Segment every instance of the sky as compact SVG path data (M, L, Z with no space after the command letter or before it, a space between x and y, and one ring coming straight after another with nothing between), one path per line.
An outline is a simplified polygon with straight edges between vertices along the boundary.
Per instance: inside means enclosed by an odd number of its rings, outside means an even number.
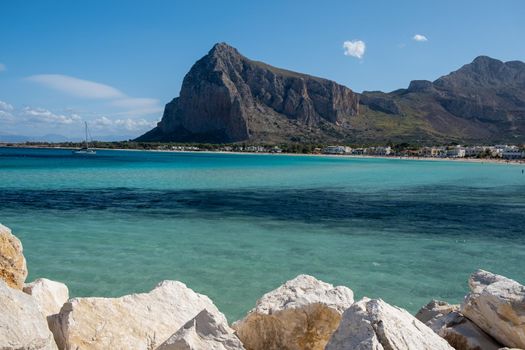
M93 139L124 139L136 137L153 127L161 118L164 105L179 94L182 80L195 61L206 54L215 42L227 42L247 57L284 68L334 80L358 92L365 90L389 91L405 87L414 79L434 80L470 62L479 55L487 55L504 61L525 59L525 0L488 1L484 0L396 1L353 0L315 1L311 0L207 1L145 0L7 1L0 4L0 135L21 135L33 139L44 139L56 135L76 140L83 136L83 123L87 120Z

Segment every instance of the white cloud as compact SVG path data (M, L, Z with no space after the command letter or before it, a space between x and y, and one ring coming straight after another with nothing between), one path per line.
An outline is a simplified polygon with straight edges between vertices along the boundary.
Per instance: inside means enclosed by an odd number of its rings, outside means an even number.
M71 124L75 122L79 122L83 119L79 115L75 114L66 115L62 114L56 114L46 109L40 108L24 107L21 112L21 116L26 118L26 120L38 123L66 124Z
M141 131L149 129L155 127L157 123L156 121L151 121L143 119L125 118L127 119L111 119L107 117L103 116L94 120L94 125L99 129L106 129L110 128L115 130L116 129L124 129L128 131Z
M13 109L14 109L12 105L6 102L2 101L0 101L0 110L8 112L13 111Z
M110 119L104 116L101 117L94 120L94 123L96 127L100 127L102 128L113 125L113 121Z
M34 75L25 79L38 83L46 87L77 97L91 99L102 99L109 100L109 106L116 107L125 110L112 114L117 115L123 115L134 116L158 113L163 111L158 99L148 98L136 98L128 96L118 89L108 85L92 81L84 80L69 76L57 74L43 74L41 75Z
M355 57L361 59L363 58L365 51L366 47L365 42L364 42L360 40L354 40L352 41L346 41L343 43L344 55L349 56Z
M153 121L149 121L144 119L140 119L136 120L129 118L125 119L119 119L115 120L115 125L121 127L125 128L126 130L133 131L152 128L156 126L157 122Z
M27 78L29 80L38 83L42 85L76 97L95 99L107 99L126 98L126 95L119 90L111 86L91 81L81 79L65 75L55 74L42 74L40 75L34 75Z
M0 72L5 71L7 69L5 65L5 64L0 63Z
M14 120L14 117L12 113L14 109L12 105L6 102L2 101L0 101L0 120L5 121L10 121Z
M428 41L427 37L423 35L419 34L417 34L413 36L413 40L417 41L418 42L424 42Z
M56 133L70 137L76 135L80 135L83 131L83 126L80 122L87 121L93 131L94 138L101 135L116 134L141 134L156 126L157 120L141 118L137 115L132 115L120 116L116 113L108 115L99 115L88 112L79 112L72 109L63 110L59 112L50 110L45 108L37 108L29 106L21 108L17 108L6 102L0 100L0 130L5 131L10 130L10 132L26 134L29 129L31 134L39 135L50 133ZM154 106L158 101L145 99L141 101L140 99L134 100L130 101L130 107L143 107Z

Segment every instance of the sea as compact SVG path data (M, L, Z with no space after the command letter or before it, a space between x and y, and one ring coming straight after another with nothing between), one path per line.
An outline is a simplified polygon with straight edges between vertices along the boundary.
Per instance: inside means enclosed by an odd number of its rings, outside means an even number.
M28 282L41 276L68 284L71 297L92 296L113 297L148 291L162 280L179 280L194 290L209 296L231 322L243 317L263 294L300 274L308 274L326 282L351 287L357 299L365 296L382 299L414 313L433 298L459 304L467 291L469 274L481 268L525 283L525 165L442 161L312 156L98 150L95 156L74 156L70 150L54 149L0 148L0 223L9 227L22 241L29 271Z

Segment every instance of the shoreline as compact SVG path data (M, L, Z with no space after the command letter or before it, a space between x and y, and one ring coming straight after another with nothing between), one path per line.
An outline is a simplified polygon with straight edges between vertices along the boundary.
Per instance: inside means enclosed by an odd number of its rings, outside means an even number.
M247 155L272 156L294 156L317 157L353 159L373 159L396 160L423 161L453 162L470 163L485 163L507 165L525 165L525 159L520 160L516 159L476 158L451 158L447 157L443 158L427 157L392 156L357 155L345 154L315 154L293 153L248 152L211 151L207 150L199 151L165 150L128 149L114 148L94 148L95 150L114 151L150 152L165 153L173 153L218 154ZM76 150L76 147L64 147L36 146L19 145L15 146L0 146L0 148L40 149Z

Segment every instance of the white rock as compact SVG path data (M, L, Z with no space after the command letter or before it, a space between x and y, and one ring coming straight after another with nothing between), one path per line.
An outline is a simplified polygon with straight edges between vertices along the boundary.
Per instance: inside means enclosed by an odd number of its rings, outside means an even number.
M500 349L501 345L459 312L460 305L452 305L442 301L433 300L417 312L415 317L424 323L436 333L445 339L457 350L495 350Z
M50 325L60 349L110 349L149 350L154 349L165 341L178 329L205 308L212 313L219 312L210 299L203 295L196 293L181 282L173 281L163 281L148 293L133 294L117 298L74 298L65 303L59 314L51 317Z
M0 280L4 280L10 288L22 289L28 272L27 273L26 261L23 252L22 244L18 238L12 234L10 229L0 223Z
M372 299L364 298L351 306L343 315L342 321L326 347L326 350L448 350L454 350L446 341L421 322L404 310L390 305L379 299Z
M482 270L478 270L469 278L469 284L471 291L466 297L461 307L461 313L471 320L478 326L505 346L512 347L525 348L525 287L514 280Z
M424 323L426 323L432 319L433 319L445 316L451 312L459 310L460 306L459 304L452 305L446 302L437 300L431 300L428 304L421 308L415 316L417 319Z
M426 323L433 331L445 339L457 350L477 350L481 349L486 350L496 350L501 348L501 345L472 322L457 311L453 311L444 316L442 315L436 317L430 320Z
M62 283L43 278L40 278L24 286L23 291L33 297L42 313L46 317L58 313L63 305L69 298L69 292L67 286Z
M156 350L244 350L243 345L229 326L224 316L219 313L211 313L205 309L182 327L159 347Z
M342 314L353 302L353 292L347 287L335 287L330 284L320 281L311 276L299 275L278 288L264 295L256 304L255 308L250 311L245 318L237 322L232 326L245 347L251 350L258 350L287 349L294 350L306 349L315 350L324 348L328 340L339 324Z
M19 290L8 287L6 283L0 279L0 349L35 350L55 350L57 347L50 332L46 321L33 298Z

